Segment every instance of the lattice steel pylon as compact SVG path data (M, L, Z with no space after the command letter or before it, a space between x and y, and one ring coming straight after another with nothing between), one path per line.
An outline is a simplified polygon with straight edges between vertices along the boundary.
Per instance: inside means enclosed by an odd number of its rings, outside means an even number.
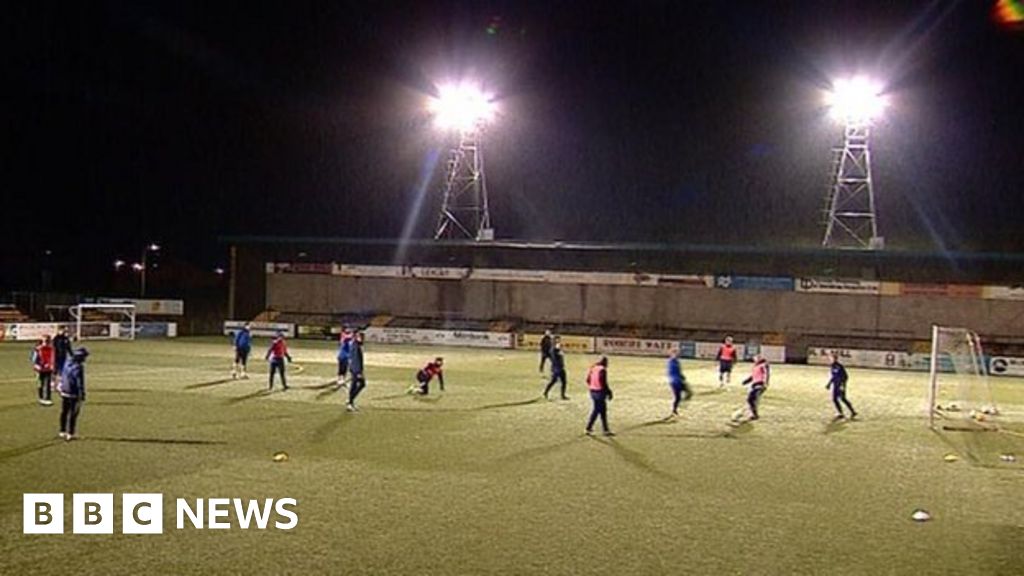
M876 210L872 178L869 143L870 121L850 121L845 124L844 148L836 150L839 155L834 170L834 179L827 199L826 212L826 227L822 246L828 248L879 249L884 246L884 239L878 236Z
M447 162L443 191L442 205L435 230L434 239L451 238L467 238L475 240L493 240L494 232L491 226L483 157L481 147L481 138L482 126L466 131L460 131L458 144L450 150Z

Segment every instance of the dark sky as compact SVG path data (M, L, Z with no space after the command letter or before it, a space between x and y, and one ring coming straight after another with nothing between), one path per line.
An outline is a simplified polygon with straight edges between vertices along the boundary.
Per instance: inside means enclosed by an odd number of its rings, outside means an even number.
M225 249L214 240L222 234L398 237L425 174L434 173L415 234L425 237L438 209L441 167L429 162L451 142L433 128L423 110L432 83L462 76L482 79L500 98L501 115L487 133L485 153L495 229L500 238L649 241L731 244L814 245L821 236L819 216L829 181L830 147L841 142L841 129L825 116L820 92L832 77L862 70L886 79L893 104L872 136L880 231L897 248L1024 251L1019 215L1024 206L1024 35L995 24L987 1L710 1L360 2L23 2L10 4L5 13L8 77L3 95L9 143L4 178L5 270L24 266L43 248L63 259L107 262L157 239L177 255L207 267L225 261Z

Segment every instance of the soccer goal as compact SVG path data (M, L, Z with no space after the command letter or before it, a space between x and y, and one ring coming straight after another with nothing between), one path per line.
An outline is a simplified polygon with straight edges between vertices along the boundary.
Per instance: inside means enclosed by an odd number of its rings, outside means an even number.
M928 398L929 426L934 428L938 419L949 422L943 428L969 429L991 428L990 418L999 413L993 401L984 354L979 336L974 332L965 328L933 326L930 362L930 382Z
M134 304L94 304L84 303L69 307L69 312L74 324L74 332L76 340L100 340L115 339L134 340L136 331L136 312Z

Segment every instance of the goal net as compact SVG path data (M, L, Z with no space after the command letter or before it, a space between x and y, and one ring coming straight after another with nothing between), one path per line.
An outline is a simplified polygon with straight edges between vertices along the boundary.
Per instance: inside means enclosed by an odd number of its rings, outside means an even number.
M976 333L965 328L933 326L930 362L930 382L928 399L929 425L934 428L937 420L949 421L946 426L960 427L968 429L992 427L989 420L999 412L994 404L980 338Z
M74 324L74 332L76 340L104 340L115 339L134 340L136 332L136 313L134 304L92 304L84 303L69 307L69 312Z

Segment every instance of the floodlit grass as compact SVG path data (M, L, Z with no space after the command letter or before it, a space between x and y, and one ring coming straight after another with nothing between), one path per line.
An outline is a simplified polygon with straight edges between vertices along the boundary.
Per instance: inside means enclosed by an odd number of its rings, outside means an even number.
M540 401L542 385L534 353L445 349L448 391L420 399L403 394L417 367L438 353L436 348L367 346L368 387L360 399L362 413L346 414L342 397L332 389L334 349L328 342L293 342L292 390L264 395L266 368L257 347L252 380L229 380L231 349L222 338L171 341L92 343L88 367L89 398L80 420L81 440L66 444L56 439L58 407L36 407L27 345L0 345L0 573L7 574L284 574L742 574L1019 573L1024 564L1024 465L999 461L999 454L1012 452L1024 461L1024 438L1017 432L931 432L922 417L926 375L851 369L850 398L864 418L857 422L833 422L824 367L775 366L759 422L729 426L730 414L744 402L739 384L719 392L712 363L687 361L683 367L696 393L677 421L664 421L670 402L661 359L612 357L609 374L616 396L609 409L615 438L583 436L589 403L581 380L592 357L568 356L571 401ZM22 536L22 493L63 492L68 515L74 492L143 493L165 494L165 533L160 536ZM174 529L174 498L297 498L300 524L292 531ZM993 378L997 398L1010 421L1024 422L1024 381ZM935 520L920 525L909 520L914 508L928 509ZM270 457L283 449L291 460L275 464ZM953 464L942 460L951 451L962 458ZM740 365L737 382L750 365Z

